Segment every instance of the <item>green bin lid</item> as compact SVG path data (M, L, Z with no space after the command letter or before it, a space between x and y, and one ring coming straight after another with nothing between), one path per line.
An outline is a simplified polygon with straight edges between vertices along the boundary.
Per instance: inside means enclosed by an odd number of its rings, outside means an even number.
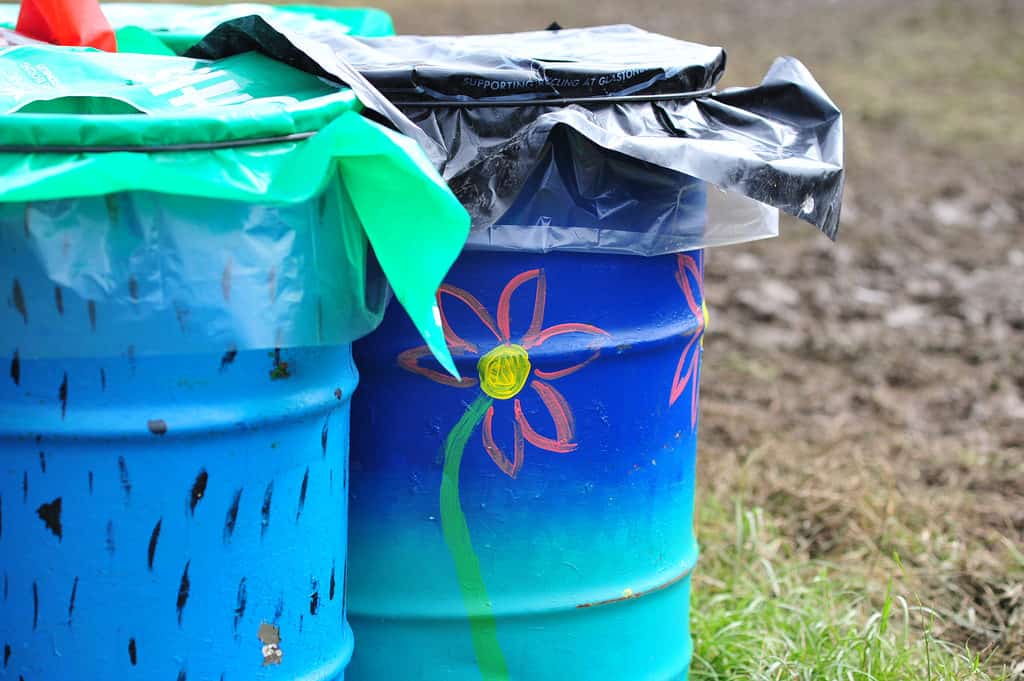
M126 28L139 28L154 34L172 51L179 54L184 52L206 34L222 22L239 17L256 14L271 20L275 26L309 36L324 32L341 32L356 36L369 37L389 36L394 34L392 19L386 11L372 8L331 7L311 5L287 5L277 6L253 3L243 3L207 6L181 4L141 3L102 3L102 9L112 26L119 34L119 46L125 39L120 32ZM13 28L17 20L19 4L0 4L0 25Z

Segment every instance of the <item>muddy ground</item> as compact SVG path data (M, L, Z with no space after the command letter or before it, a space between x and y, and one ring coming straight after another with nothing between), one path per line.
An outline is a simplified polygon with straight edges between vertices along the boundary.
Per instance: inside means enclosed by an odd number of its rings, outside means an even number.
M706 344L701 433L702 493L765 509L803 555L882 575L894 571L893 552L900 555L899 588L941 614L936 633L980 652L996 667L1015 669L1024 677L1024 2L1015 0L939 1L815 0L658 2L653 0L570 2L563 0L383 0L373 3L391 12L401 33L461 33L539 29L556 20L566 27L622 22L701 42L725 45L731 58L725 85L754 84L776 55L792 54L805 62L846 113L848 185L839 242L834 245L807 225L785 218L781 239L715 250L708 256L707 293L712 321Z

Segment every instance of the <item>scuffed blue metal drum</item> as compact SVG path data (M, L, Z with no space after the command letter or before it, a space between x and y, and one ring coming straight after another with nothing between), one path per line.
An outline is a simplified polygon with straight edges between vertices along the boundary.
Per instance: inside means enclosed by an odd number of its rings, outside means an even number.
M392 304L379 331L354 346L364 384L354 399L350 512L350 616L358 644L348 678L355 681L442 679L460 681L509 679L537 681L685 680L692 651L688 626L690 579L697 557L693 521L697 404L704 316L702 252L654 257L567 253L464 252L438 294L446 336L464 379L449 378L433 363L402 311Z
M353 648L344 599L347 464L349 399L357 380L349 346L134 358L24 360L8 355L0 391L0 679L35 681L157 680L183 681L340 680Z

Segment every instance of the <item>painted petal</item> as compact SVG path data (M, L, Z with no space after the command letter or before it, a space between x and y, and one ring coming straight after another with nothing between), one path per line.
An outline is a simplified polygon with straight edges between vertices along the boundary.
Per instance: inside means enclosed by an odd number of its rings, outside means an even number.
M498 306L498 328L504 336L504 340L510 342L512 337L510 314L511 298L514 292L531 280L536 279L536 287L533 311L530 326L522 337L524 345L539 333L542 327L546 303L546 275L542 269L534 269L522 273L512 278L504 288L500 296Z
M494 406L492 405L485 413L482 430L482 439L485 450L492 460L503 473L515 479L524 462L524 446L523 433L518 422L514 423L514 457L511 463L495 441L493 435L493 428Z
M697 258L688 254L677 254L679 255L683 255L683 264L692 274L701 288L703 285L703 263L704 255L702 251L700 255L699 263Z
M464 339L454 332L449 323L445 314L442 295L447 294L463 302L495 336L498 341L503 340L496 327L493 319L490 314L477 298L467 291L449 284L442 284L438 291L437 297L442 325L447 343L454 350L462 350L477 354L478 350L476 345Z
M699 287L701 281L701 277L691 256L677 254L677 270L675 274L676 279L682 290L686 299L688 307L693 315L701 319L703 318L700 305L696 301L689 279L686 274L688 269L694 274Z
M699 336L694 334L685 347L682 353L676 368L670 393L669 406L674 405L684 391L693 373L694 367L694 361L687 362L690 352ZM687 367L685 375L682 374L684 367Z
M556 429L556 440L541 435L535 431L529 423L522 409L521 401L517 398L514 403L515 419L522 428L522 433L526 440L535 446L556 453L568 453L574 451L579 445L571 441L574 437L575 424L571 409L564 397L557 390L543 382L534 380L530 384L531 388L539 395L550 413Z
M404 351L398 356L398 364L404 369L413 373L418 374L443 385L460 388L470 388L478 384L477 378L464 377L460 380L453 377L446 373L421 366L419 362L424 357L433 356L426 345Z
M600 356L601 352L599 349L588 358L582 362L564 369L549 372L538 369L534 369L534 375L541 379L548 380L555 380L575 373L583 368L595 360Z
M606 336L610 338L611 334L604 330L592 325L573 323L566 323L553 326L541 332L527 343L524 338L524 347L527 349L540 346L552 338L561 335L572 333L582 333L597 336Z

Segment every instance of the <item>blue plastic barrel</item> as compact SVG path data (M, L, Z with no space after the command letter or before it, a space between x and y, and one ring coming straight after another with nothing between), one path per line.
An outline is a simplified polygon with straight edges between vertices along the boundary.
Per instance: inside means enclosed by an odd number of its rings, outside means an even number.
M346 518L349 399L358 382L349 344L329 340L357 308L343 294L366 297L369 310L384 287L379 273L368 275L364 288L327 287L329 306L310 293L315 268L296 271L311 250L340 264L338 242L347 237L352 205L336 203L336 189L302 203L275 206L131 192L111 196L0 205L0 334L3 371L0 375L0 679L42 681L146 680L341 680L354 642L345 618ZM322 325L323 345L259 349L269 319L282 339ZM224 342L227 337L250 343L242 351Z
M345 621L345 513L349 399L357 380L349 346L158 357L21 361L10 357L0 388L0 597L0 679L57 681L155 679L179 680L340 679L352 652L352 634ZM54 301L30 300L25 308L38 310Z
M448 378L429 357L404 314L392 304L379 331L354 346L364 384L354 399L351 463L349 616L358 642L348 679L355 681L442 679L457 681L511 679L536 681L685 679L692 650L688 628L690 576L697 559L693 514L698 389L703 335L702 252L646 258L625 255L464 251L438 295L447 339L464 379Z

